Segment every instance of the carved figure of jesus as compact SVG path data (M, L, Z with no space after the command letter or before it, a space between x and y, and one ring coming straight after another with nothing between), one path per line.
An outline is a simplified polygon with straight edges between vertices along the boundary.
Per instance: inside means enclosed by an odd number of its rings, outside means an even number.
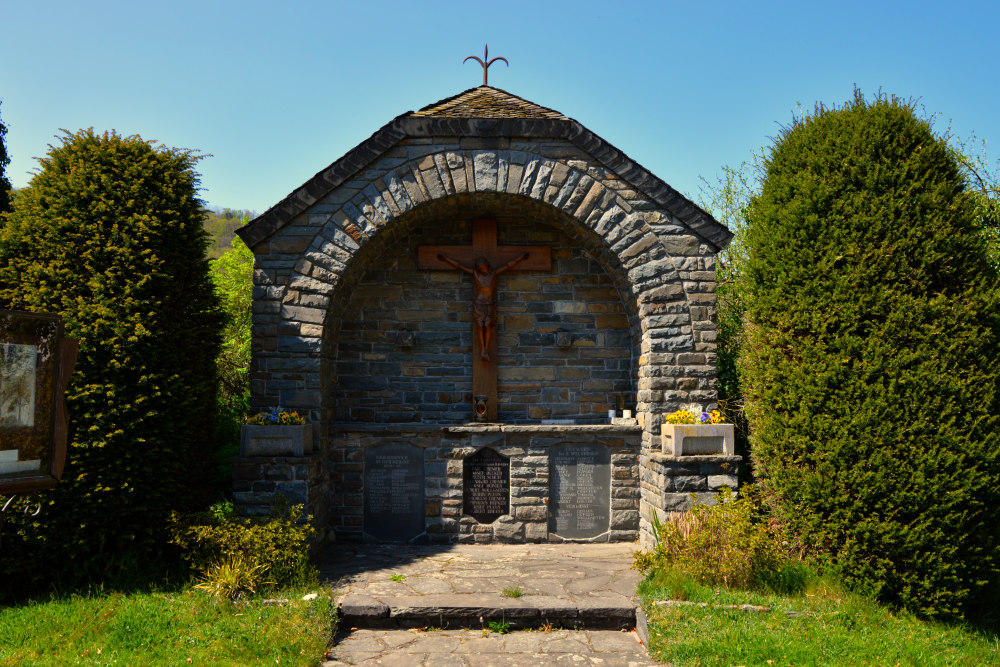
M474 296L473 307L473 313L478 332L481 351L480 355L483 360L489 360L489 346L493 328L497 320L496 315L497 303L496 292L497 276L511 269L529 257L529 253L525 253L500 268L492 270L489 261L484 257L480 257L475 260L474 267L467 267L444 254L437 254L438 260L443 261L457 269L473 275Z

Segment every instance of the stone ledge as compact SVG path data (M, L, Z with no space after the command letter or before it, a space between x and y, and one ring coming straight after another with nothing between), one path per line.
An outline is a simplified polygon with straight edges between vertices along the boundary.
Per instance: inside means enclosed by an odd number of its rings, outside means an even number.
M333 434L366 433L385 433L400 434L409 432L426 433L471 434L496 433L641 433L643 428L636 423L626 424L531 424L471 423L458 425L436 424L363 423L334 423L329 426L329 432ZM684 457L689 459L697 457Z
M688 463L742 463L744 457L733 455L688 455L679 457L656 452L650 452L647 456L650 461L668 465L674 465Z
M469 433L610 433L642 433L642 428L636 424L623 425L607 424L563 424L559 425L549 424L468 424L460 426L443 427L443 432L456 434Z

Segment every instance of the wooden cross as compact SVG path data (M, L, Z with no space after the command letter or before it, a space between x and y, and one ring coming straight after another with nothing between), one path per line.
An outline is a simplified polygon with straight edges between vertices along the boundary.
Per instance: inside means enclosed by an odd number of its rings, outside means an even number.
M496 340L497 318L497 303L496 284L498 275L510 271L551 270L551 248L544 246L497 246L497 220L489 219L473 219L473 238L471 246L419 246L418 251L418 268L432 270L461 270L473 276L473 396L488 396L486 421L496 421L498 413L497 396L497 344Z

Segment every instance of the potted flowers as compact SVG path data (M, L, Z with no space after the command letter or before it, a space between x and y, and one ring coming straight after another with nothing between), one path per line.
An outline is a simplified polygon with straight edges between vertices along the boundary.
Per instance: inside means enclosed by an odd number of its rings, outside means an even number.
M696 455L734 455L734 424L722 423L721 413L717 410L702 412L698 415L689 410L679 410L665 416L665 422L662 427L662 450L666 454L678 457Z
M312 453L313 429L297 412L284 410L279 407L271 410L266 410L249 417L246 424L242 426L240 452L241 456L262 457L285 456L306 456Z

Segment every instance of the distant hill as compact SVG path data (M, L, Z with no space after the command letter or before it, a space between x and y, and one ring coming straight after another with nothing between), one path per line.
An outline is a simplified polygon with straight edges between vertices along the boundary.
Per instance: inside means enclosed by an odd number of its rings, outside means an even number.
M250 210L242 210L226 208L218 208L210 207L205 209L205 216L204 227L210 237L210 242L206 253L208 258L215 259L230 249L235 230L256 217L257 213Z

